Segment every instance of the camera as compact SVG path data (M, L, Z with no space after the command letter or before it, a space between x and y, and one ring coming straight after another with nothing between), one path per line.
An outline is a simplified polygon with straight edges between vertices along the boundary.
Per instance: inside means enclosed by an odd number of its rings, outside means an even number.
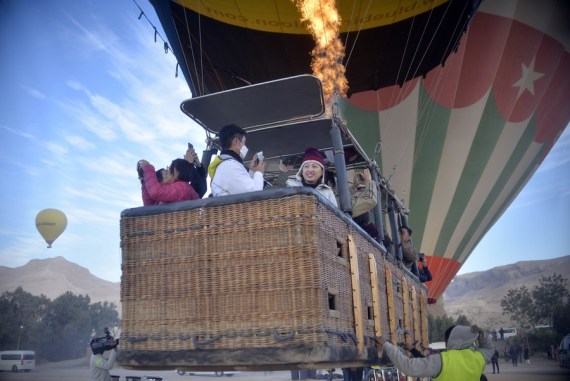
M425 254L423 253L418 253L418 259L419 261L423 261L425 258Z
M120 344L118 339L115 340L113 336L112 336L108 327L105 327L104 330L105 336L91 339L90 344L91 349L94 354L98 354L115 348Z

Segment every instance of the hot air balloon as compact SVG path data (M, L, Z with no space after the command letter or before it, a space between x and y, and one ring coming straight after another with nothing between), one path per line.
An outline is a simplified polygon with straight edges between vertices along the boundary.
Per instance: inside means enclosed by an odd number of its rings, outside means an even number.
M567 28L568 2L560 1L432 1L339 1L334 2L341 19L339 40L345 45L342 60L348 85L345 98L339 102L346 124L368 157L375 161L394 192L409 211L408 222L414 231L414 245L427 256L434 279L429 285L429 296L436 299L441 295L480 240L500 217L536 170L570 120L570 108L566 106L570 95L570 38ZM218 2L211 0L149 0L154 7L193 94L198 96L295 75L312 73L311 62L315 41L292 0ZM325 19L318 9L311 17Z
M64 231L67 225L67 219L64 213L57 209L48 208L41 211L37 214L35 221L36 227L37 229L48 245L47 247L51 248L53 243Z
M381 362L378 336L389 335L394 342L420 340L427 346L427 303L441 295L466 258L532 175L570 118L570 112L563 104L570 94L570 62L566 46L564 2L493 2L436 0L428 2L409 1L275 0L271 1L151 0L194 97L183 102L180 109L206 130L208 150L220 149L219 130L232 122L245 129L250 152L262 151L266 162L265 180L277 176L279 159L295 165L307 146L319 148L338 178L339 208L325 202L312 187L278 188L146 208L134 208L121 213L123 328L124 346L118 359L122 366L188 369L302 369L310 364L326 367L357 367ZM347 169L372 168L380 191L373 215L379 230L379 239L352 219ZM427 254L434 280L426 287L410 269L403 267L396 227L405 225L414 229L414 247ZM382 227L388 226L395 243L381 243ZM328 28L321 34L319 24Z

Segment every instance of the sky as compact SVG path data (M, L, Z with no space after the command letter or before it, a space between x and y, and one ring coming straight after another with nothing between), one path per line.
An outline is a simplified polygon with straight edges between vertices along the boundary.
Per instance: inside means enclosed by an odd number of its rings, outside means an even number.
M199 153L205 147L205 132L180 111L180 103L192 96L182 74L175 78L176 60L172 53L165 54L160 36L155 43L153 29L132 0L0 0L0 145L0 176L4 179L0 188L0 266L19 267L32 260L61 256L88 269L93 275L117 283L121 275L121 258L119 228L121 210L142 205L135 163L144 158L159 167L167 166L173 158L183 156L188 142L192 142ZM458 274L480 271L524 260L555 258L570 255L570 128L566 128L545 161L505 213L486 235L462 267ZM45 207L63 210L68 219L67 228L49 250L35 227L35 215ZM164 37L153 8L146 0L137 0L146 15Z

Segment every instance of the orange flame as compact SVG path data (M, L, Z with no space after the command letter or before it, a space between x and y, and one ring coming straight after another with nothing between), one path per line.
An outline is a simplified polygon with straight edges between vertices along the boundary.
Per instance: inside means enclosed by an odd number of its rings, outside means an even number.
M348 88L348 82L345 76L345 67L341 64L344 57L344 46L339 37L339 30L341 23L341 19L336 9L335 0L292 0L302 14L301 21L307 22L309 31L311 32L316 43L315 48L311 51L312 59L311 67L315 76L317 76L322 82L325 99L330 99L335 92L341 96L346 96L346 92Z

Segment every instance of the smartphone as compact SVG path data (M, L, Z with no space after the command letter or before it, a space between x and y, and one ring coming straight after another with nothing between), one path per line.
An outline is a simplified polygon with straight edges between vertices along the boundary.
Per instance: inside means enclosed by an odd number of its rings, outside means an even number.
M188 149L193 149L193 145L189 142L188 143Z
M259 160L260 162L263 158L263 151L261 151L257 153L258 162Z

